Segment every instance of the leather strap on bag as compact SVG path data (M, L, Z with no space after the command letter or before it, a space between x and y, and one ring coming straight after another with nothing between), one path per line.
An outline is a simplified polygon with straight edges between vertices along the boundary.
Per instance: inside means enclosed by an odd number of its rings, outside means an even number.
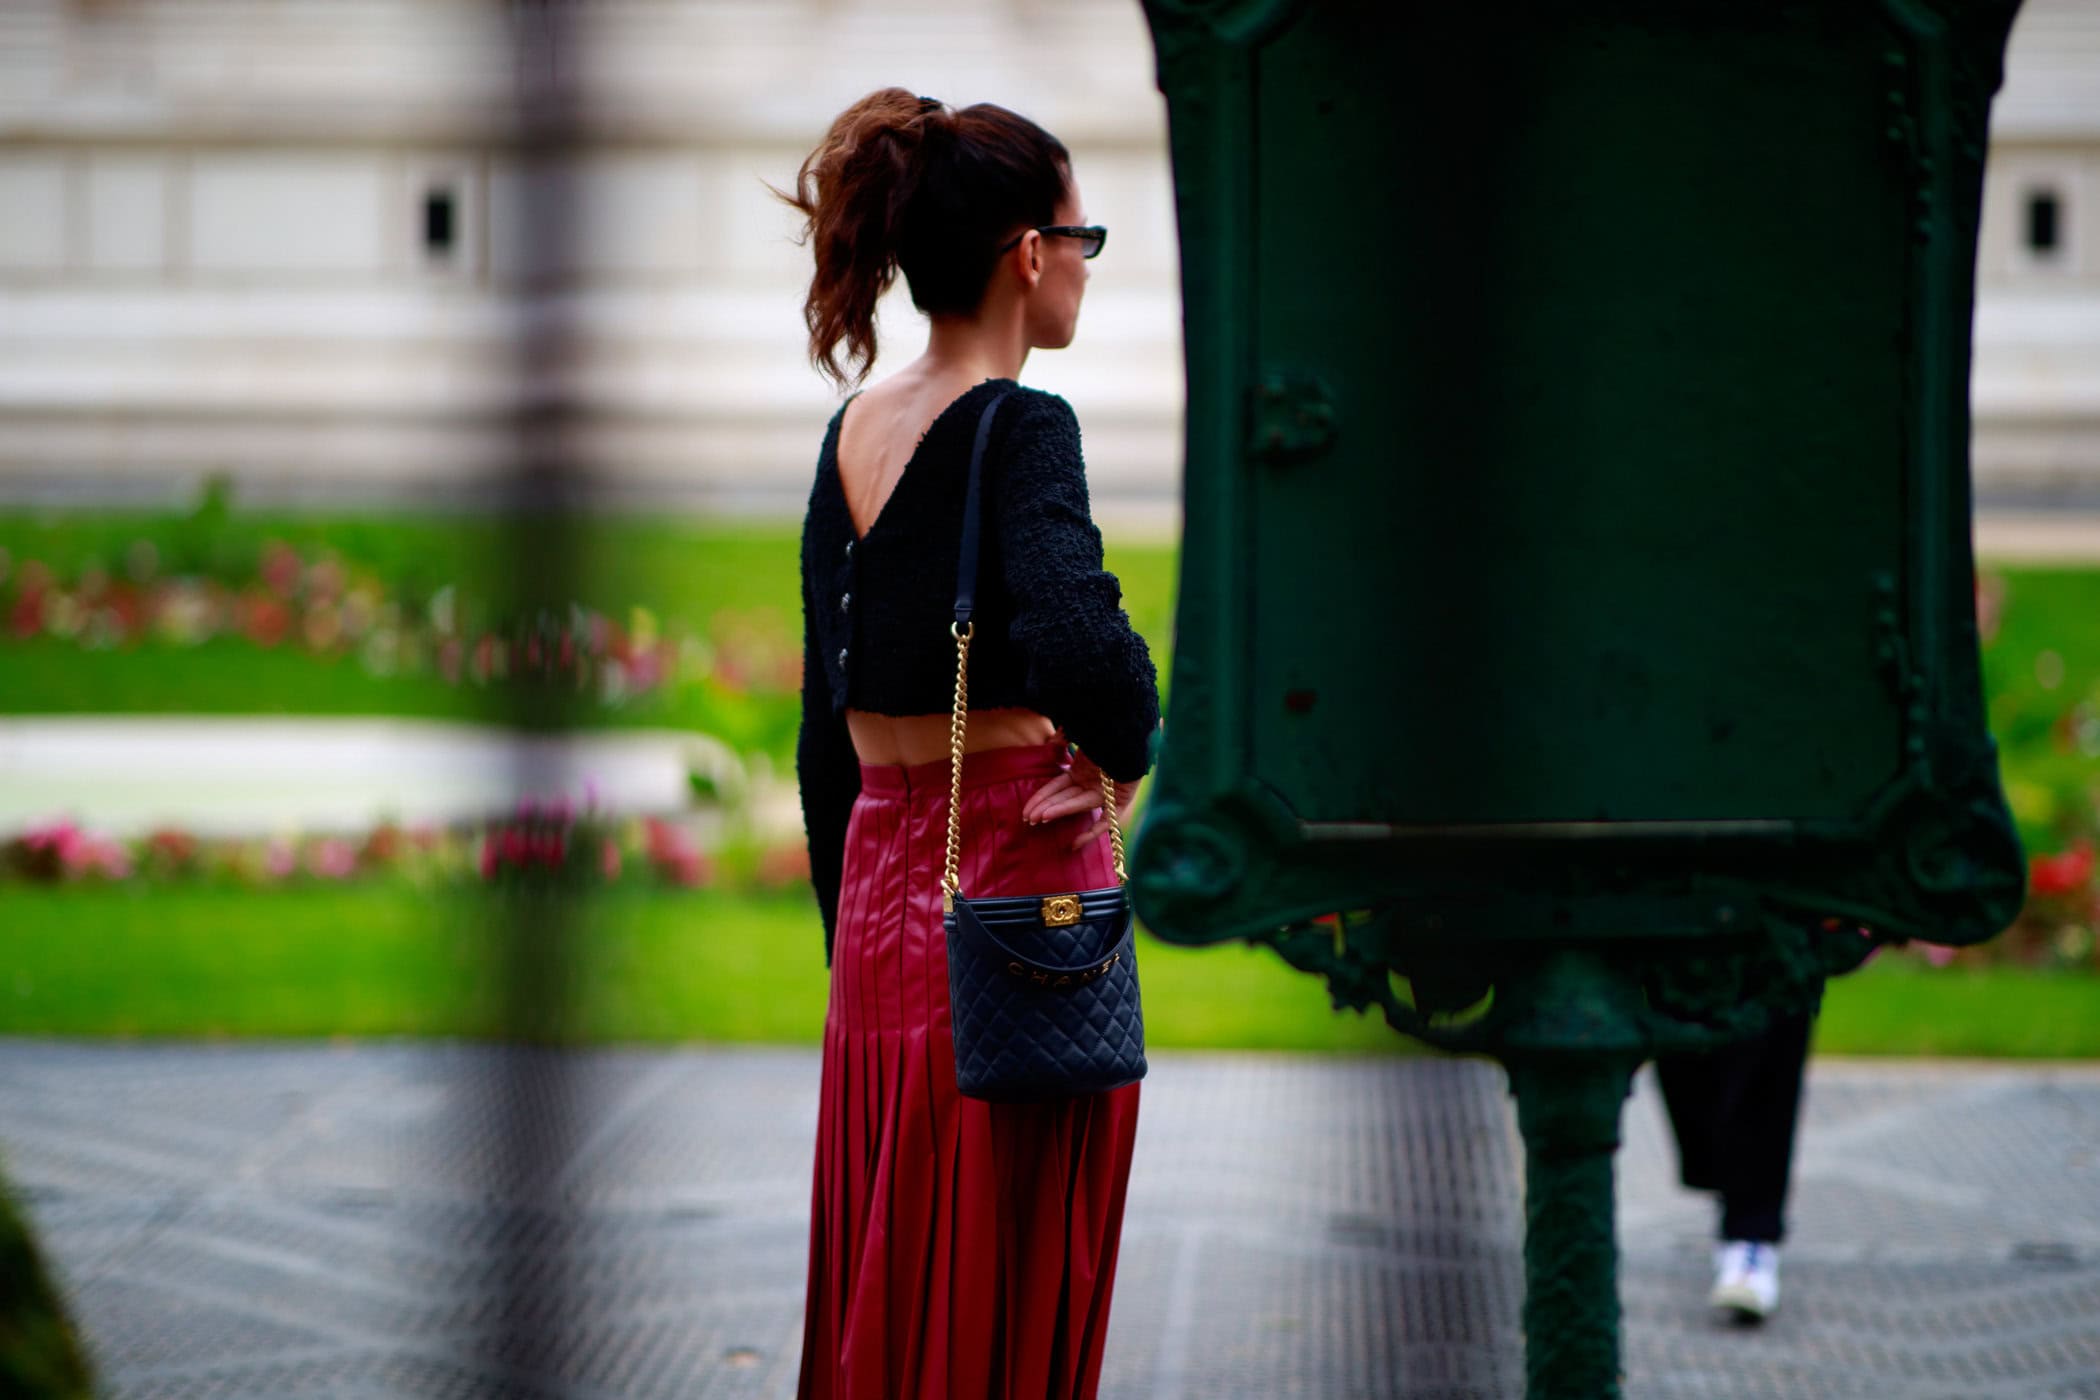
M973 613L978 579L982 520L982 466L996 412L1011 391L1002 390L985 406L977 426L969 465L958 562L955 610L951 631L957 646L957 668L951 724L951 792L948 813L945 863L942 883L944 912L953 912L954 901L962 895L959 879L960 849L960 797L967 714L967 666L969 646L974 633ZM1103 771L1104 810L1109 822L1115 874L1119 885L1126 880L1124 843L1119 820L1114 780Z

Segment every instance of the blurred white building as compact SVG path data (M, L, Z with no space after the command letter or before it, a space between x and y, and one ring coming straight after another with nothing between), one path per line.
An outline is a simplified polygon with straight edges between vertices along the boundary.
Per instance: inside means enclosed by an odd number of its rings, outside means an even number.
M518 26L545 22L546 6L456 0L10 0L0 7L0 496L170 499L215 470L235 473L247 499L473 499L507 458L507 414L530 392L512 353L521 318L559 312L578 335L559 373L587 402L575 446L613 498L795 513L833 392L805 365L799 311L807 259L765 181L785 185L832 114L872 87L893 83L960 104L989 97L1033 115L1072 145L1089 218L1112 226L1074 352L1038 356L1027 375L1081 406L1097 497L1168 520L1178 483L1181 379L1176 254L1163 113L1138 0L595 0L554 13L587 21L547 71L519 71ZM1975 384L1978 487L1988 497L2100 499L2100 0L2028 0L1997 115L1982 264ZM565 268L536 267L530 195L543 174L512 141L521 84L588 93L592 142L564 179L581 219ZM899 296L887 316L894 348L916 352L914 314Z

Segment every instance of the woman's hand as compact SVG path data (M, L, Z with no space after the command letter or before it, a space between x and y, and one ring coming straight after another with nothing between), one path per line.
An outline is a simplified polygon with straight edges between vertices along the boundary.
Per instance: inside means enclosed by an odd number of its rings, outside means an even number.
M1074 752L1068 769L1049 781L1025 802L1022 811L1023 822L1033 825L1102 809L1103 772L1082 753ZM1102 813L1072 844L1072 850L1082 849L1110 831L1106 813ZM1135 798L1139 783L1116 783L1116 797L1119 818L1127 814Z

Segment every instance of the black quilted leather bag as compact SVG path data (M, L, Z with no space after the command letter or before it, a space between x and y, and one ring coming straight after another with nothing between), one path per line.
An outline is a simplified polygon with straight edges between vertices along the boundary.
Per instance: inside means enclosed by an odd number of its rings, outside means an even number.
M1043 1101L1101 1092L1136 1082L1146 1074L1141 1011L1122 840L1113 781L1104 774L1103 791L1118 884L1109 888L1044 895L965 898L959 880L961 771L967 713L967 664L979 548L981 467L1001 393L987 405L978 425L969 470L956 601L957 680L951 730L951 784L943 890L952 1027L958 1088L964 1096L999 1102Z

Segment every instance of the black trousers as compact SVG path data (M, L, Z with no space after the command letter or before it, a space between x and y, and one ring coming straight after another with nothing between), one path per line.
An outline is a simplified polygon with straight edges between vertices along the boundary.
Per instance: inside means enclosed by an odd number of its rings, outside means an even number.
M1807 1013L1775 1020L1762 1035L1709 1052L1659 1057L1656 1063L1659 1081L1678 1147L1682 1181L1688 1188L1719 1193L1721 1208L1719 1239L1772 1243L1782 1240L1793 1149L1812 1015Z

